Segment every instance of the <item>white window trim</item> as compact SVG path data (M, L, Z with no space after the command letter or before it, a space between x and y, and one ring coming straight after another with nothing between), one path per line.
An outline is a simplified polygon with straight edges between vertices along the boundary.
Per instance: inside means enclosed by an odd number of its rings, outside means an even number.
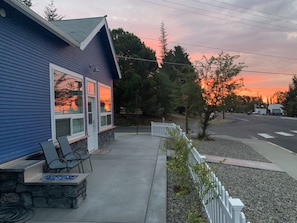
M100 124L98 120L99 112L100 107L98 107L98 86L97 81L94 80L86 77L85 80L86 101L86 105L88 106L88 102L89 98L90 97L95 99L96 113L96 120L95 127L97 130L97 134L99 129L98 124ZM94 83L95 87L94 91L95 89L94 95L90 94L88 94L88 82ZM88 108L86 108L86 119L87 127L85 128L88 128L89 119L88 112ZM88 129L85 130L88 131Z
M98 95L97 91L98 93L97 81L94 80L87 77L85 79L85 84L86 88L85 86L86 91L86 95L89 97L96 97ZM94 83L95 87L94 91L95 89L95 95L89 94L88 91L88 82Z
M85 88L84 79L83 75L74 72L54 64L50 63L49 65L50 71L50 97L51 117L51 124L52 136L52 140L56 141L56 119L62 118L66 117L61 115L56 115L54 110L55 106L54 89L54 70L58 70L60 72L68 74L81 79L82 80L83 98L84 102L85 100L85 93L86 89ZM71 114L71 123L70 121L71 129L71 135L67 138L71 140L76 139L82 137L86 135L85 132L86 132L85 127L86 120L85 113L85 103L83 103L83 113L81 114ZM73 131L72 124L72 119L81 118L81 116L84 120L84 131L79 133L72 134L72 129Z
M99 115L98 119L99 127L98 125L99 131L100 132L101 132L107 129L110 129L113 125L113 118L112 114L113 108L113 100L112 91L112 87L98 82L98 113ZM101 112L100 101L100 89L99 91L100 86L102 86L110 89L110 95L111 111L109 112ZM108 116L106 115L111 115L111 124L109 125L101 126L101 117L104 116Z

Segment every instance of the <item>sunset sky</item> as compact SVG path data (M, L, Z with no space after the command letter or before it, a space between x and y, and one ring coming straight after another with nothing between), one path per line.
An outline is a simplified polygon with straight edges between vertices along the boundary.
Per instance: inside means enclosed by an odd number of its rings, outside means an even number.
M270 97L276 91L287 91L293 75L297 73L297 1L285 0L186 0L112 0L108 1L98 0L55 0L54 4L57 9L57 13L66 19L107 16L107 20L110 29L121 28L138 36L146 45L154 50L159 57L160 49L160 28L163 20L166 30L169 50L178 44L185 49L193 63L204 56L209 57L223 51L233 55L240 55L238 62L244 62L247 67L242 71L241 76L243 77L247 95L255 96ZM49 4L51 0L32 0L33 5L31 9L43 16L45 7Z

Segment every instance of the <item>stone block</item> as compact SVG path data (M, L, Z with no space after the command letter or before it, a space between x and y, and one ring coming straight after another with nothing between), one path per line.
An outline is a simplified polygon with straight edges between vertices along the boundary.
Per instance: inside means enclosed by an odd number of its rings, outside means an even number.
M78 208L80 204L84 201L86 197L82 195L81 195L74 200L73 201L72 208L76 209L77 208Z
M20 201L20 197L18 193L2 193L1 195L0 202L1 204L14 203L19 203Z
M18 183L16 187L16 192L19 193L24 192L28 192L29 190L28 186L25 185L21 183Z
M17 181L16 183L16 180L7 180L9 181L2 182L0 186L0 192L11 192L15 191Z
M0 181L4 181L15 180L18 178L18 174L17 173L5 172L1 172L0 175Z
M33 197L47 197L47 193L46 190L44 190L43 186L30 186L30 190Z
M76 186L64 186L63 188L63 192L64 196L70 198L74 198L78 197L79 193L78 192L78 187Z
M54 208L56 208L69 209L73 207L72 200L64 197L60 198L48 198L48 201L49 207Z
M21 193L20 196L21 201L24 206L27 207L32 207L33 205L32 197L30 193Z
M49 197L61 197L62 195L62 186L60 185L47 185L45 186L44 187L44 188L47 193Z
M37 208L48 208L49 206L47 202L47 199L44 197L34 197L33 200L33 206Z

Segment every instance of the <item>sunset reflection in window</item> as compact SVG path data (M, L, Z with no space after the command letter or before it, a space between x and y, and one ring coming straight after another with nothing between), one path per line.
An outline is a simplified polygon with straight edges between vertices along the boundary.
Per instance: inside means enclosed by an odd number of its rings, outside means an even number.
M99 86L100 102L100 111L103 112L110 112L111 110L111 89L108 87L103 86Z

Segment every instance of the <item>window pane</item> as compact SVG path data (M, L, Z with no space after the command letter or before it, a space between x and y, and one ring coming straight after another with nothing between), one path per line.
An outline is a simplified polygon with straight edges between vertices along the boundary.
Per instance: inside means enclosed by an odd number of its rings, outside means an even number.
M106 116L101 116L101 126L106 126L107 124Z
M73 119L73 131L74 135L76 133L83 132L84 130L84 119L82 118L78 119Z
M108 87L103 86L99 86L100 102L100 111L103 112L110 112L111 110L111 89Z
M70 119L57 119L56 122L56 137L65 136L67 136L71 135L70 128Z
M88 123L91 124L93 123L93 118L92 113L89 113L88 116Z
M58 114L74 114L83 113L83 90L82 79L75 77L71 75L60 72L55 70L54 73L54 79L55 101L55 113Z
M111 125L111 115L107 115L107 125Z
M91 95L95 95L95 83L89 82L88 83L88 94Z

